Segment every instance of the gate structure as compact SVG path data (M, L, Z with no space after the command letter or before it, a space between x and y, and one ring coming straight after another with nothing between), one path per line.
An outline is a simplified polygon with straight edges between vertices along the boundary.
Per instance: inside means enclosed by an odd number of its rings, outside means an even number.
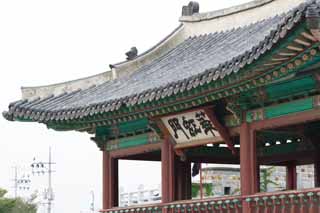
M9 121L37 122L57 131L80 131L92 134L92 139L101 151L103 160L103 204L101 212L261 212L319 212L320 180L320 76L320 5L319 1L294 0L257 0L238 6L213 12L199 13L199 3L191 2L182 9L181 24L169 35L149 50L139 55L137 49L133 48L128 52L126 61L110 65L110 71L86 78L48 86L22 88L22 99L10 104L8 110L2 114ZM161 188L162 202L153 205L118 208L118 159L161 161ZM191 163L239 164L241 177L241 196L191 200ZM287 191L260 193L259 171L260 165L279 165L287 167ZM315 169L315 185L313 189L297 190L296 166L305 164L313 164Z

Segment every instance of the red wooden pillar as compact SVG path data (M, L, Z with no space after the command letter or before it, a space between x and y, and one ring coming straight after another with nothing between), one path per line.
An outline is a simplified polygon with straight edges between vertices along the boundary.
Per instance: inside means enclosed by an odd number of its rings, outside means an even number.
M162 146L161 155L161 162L162 182L162 202L165 203L172 202L174 199L174 194L175 196L174 189L175 189L174 182L175 177L174 174L174 165L175 157L173 147L171 143L167 137L163 142Z
M111 208L109 200L110 196L109 195L109 183L110 175L109 177L110 163L110 154L106 151L102 151L103 155L103 164L102 162L103 167L102 169L103 173L102 176L103 174L102 180L103 178L102 189L103 193L102 198L102 204L103 209L107 209Z
M110 183L109 187L110 191L110 198L109 200L111 209L113 207L117 207L118 205L118 196L119 198L118 191L119 191L118 186L118 159L110 158L110 174L109 172L110 177L109 179Z
M184 163L177 159L177 162L175 164L175 184L176 187L175 192L175 200L182 200L183 198L183 194L185 194L185 184L186 180L183 175L184 175L185 171L184 170Z
M250 195L254 194L258 192L258 172L256 149L256 143L255 132L250 129L250 125L244 121L240 128L240 167L241 189L241 195ZM243 204L243 212L250 213L250 208L248 203L244 201Z
M297 177L296 164L293 162L288 164L286 169L287 177L286 176L287 180L286 185L287 186L287 190L293 190L297 189Z
M250 127L248 123L244 123L241 125L240 136L240 164L241 186L241 194L244 195L250 195L255 193L259 191L257 186L258 180L257 175L258 177L257 167L258 169L257 163L256 146L255 135L254 131L250 130Z
M260 166L257 162L257 192L258 192L262 191L260 189L260 178L261 180L260 171Z
M102 200L103 205L103 209L109 209L113 207L118 206L118 159L113 159L107 151L103 151L103 197L102 195L103 202Z
M175 200L182 200L191 199L191 191L189 192L189 188L191 189L191 166L190 162L183 162L179 160L177 160L175 166L176 166L175 173L175 187L176 185L175 194Z
M320 155L319 157L320 153L320 152L316 152L316 155L314 159L315 159L314 162L314 183L315 187L320 187Z
M191 172L192 174L191 169L191 162L187 162L186 167L186 177L185 175L186 181L186 187L185 185L186 189L184 200L185 198L185 200L192 199L192 179Z

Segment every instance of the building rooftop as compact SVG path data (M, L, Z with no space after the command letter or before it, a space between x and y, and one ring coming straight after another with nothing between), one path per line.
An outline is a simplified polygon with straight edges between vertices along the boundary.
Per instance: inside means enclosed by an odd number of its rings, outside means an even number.
M192 2L183 8L183 15L180 19L181 23L174 31L151 49L140 55L132 54L129 60L111 65L111 70L95 76L68 82L52 85L37 87L22 87L22 100L11 103L8 112L2 113L7 120L27 120L45 122L56 120L72 120L95 114L118 110L121 106L128 107L143 103L151 102L170 97L212 82L221 80L228 76L235 74L257 60L281 40L299 22L304 18L306 9L312 1L296 0L258 0L246 4L214 12L204 13L199 13L199 4Z

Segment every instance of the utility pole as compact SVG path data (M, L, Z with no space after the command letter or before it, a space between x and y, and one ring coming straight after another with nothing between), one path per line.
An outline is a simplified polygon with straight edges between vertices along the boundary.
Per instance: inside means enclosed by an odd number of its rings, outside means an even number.
M95 191L91 190L92 200L91 204L90 209L92 212L93 213L94 213L94 200L95 200L94 196L94 192Z
M30 189L30 185L31 181L29 177L30 176L25 174L18 178L18 166L15 166L13 167L14 171L14 179L11 180L14 182L14 187L13 185L14 191L14 197L17 198L18 196L18 190L28 190Z
M48 168L49 166L48 173L48 195L49 193L48 200L48 213L51 213L51 207L53 199L53 195L52 184L51 180L52 176L52 172L53 172L51 168L52 163L51 154L51 147L49 147L49 163Z
M32 173L40 175L40 174L44 175L46 172L48 175L48 185L46 190L45 191L44 199L47 200L47 212L50 213L51 213L53 200L54 200L54 195L52 185L52 173L56 171L53 171L52 168L52 164L56 164L52 161L51 151L51 147L49 147L49 157L48 162L36 162L34 158L34 161L31 165L32 169L33 169Z
M16 165L14 168L14 181L13 179L14 183L14 189L15 193L14 191L14 197L17 198L18 183L18 178L17 180L18 174L18 170L17 172L18 169Z

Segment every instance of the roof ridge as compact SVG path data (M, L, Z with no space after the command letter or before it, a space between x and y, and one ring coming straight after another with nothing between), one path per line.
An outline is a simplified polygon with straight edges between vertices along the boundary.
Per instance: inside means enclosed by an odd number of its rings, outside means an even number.
M276 0L254 0L249 2L238 5L233 6L226 8L221 9L207 12L199 13L194 13L193 15L189 16L181 16L179 20L179 21L184 22L196 22L209 20L219 18L225 16L232 15L232 14L241 12L247 10L253 9L257 7L260 7L264 5L272 2Z
M151 73L138 71L131 75L127 82L119 87L119 85L104 87L91 95L91 96L80 101L73 99L63 101L56 106L54 110L47 108L42 109L42 112L33 112L32 116L25 115L33 121L54 120L65 120L81 118L98 113L103 113L118 110L121 106L130 107L137 104L151 102L184 92L191 89L223 78L232 73L236 73L245 66L252 63L257 60L275 44L282 38L304 17L306 8L310 4L303 4L288 12L279 16L273 16L277 19L274 23L271 19L260 23L264 26L255 41L251 41L247 49L241 49L244 45L240 45L228 56L228 60L220 59L210 63L208 66L204 66L200 63L197 64L198 67L189 67L190 63L193 63L194 59L180 54L181 50L174 52L180 57L172 59L171 65L166 63L160 64L156 64L156 70L160 69L164 72L155 72L155 70L150 70L154 73L150 77L150 82L146 79ZM6 112L2 115L8 119L15 119L20 117L19 106L22 104L17 104L17 110L9 107L9 112ZM157 84L151 81L153 79L159 79L163 76L170 76L174 71L179 71L168 80L163 81ZM207 42L205 38L199 43L192 44L189 49L183 51L191 51L197 49L203 44ZM211 47L208 53L212 56L217 56ZM230 35L229 45L237 41ZM181 63L176 64L177 61L184 61L191 62L188 64ZM200 61L207 56L203 54L203 57L199 57ZM249 29L254 30L254 27L260 27L258 24ZM83 97L84 93L83 91L78 94ZM245 33L240 35L247 37ZM69 102L75 102L70 105ZM114 83L118 83L117 79Z
M181 24L179 24L178 27L177 27L171 32L166 36L154 45L145 51L140 54L139 54L133 59L135 60L149 53L155 49L173 35L179 30L180 30L183 25ZM118 62L114 64L111 64L117 68L117 66L119 66L128 62L128 60L123 60L125 61Z

